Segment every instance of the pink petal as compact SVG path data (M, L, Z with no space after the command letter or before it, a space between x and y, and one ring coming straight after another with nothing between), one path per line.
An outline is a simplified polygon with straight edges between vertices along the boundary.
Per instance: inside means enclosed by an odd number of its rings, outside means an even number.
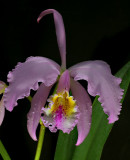
M42 83L39 88L35 95L34 96L31 103L31 108L27 116L28 119L27 124L27 128L29 133L33 140L37 140L36 135L36 130L40 120L41 115L41 111L42 107L44 107L45 104L51 88L53 86L46 87L48 86L46 86Z
M71 88L72 94L76 100L77 105L79 106L80 116L77 126L78 132L78 139L76 144L77 146L81 144L84 140L88 134L90 129L91 123L92 106L91 100L86 91L80 84L81 83L79 83L75 81L71 78Z
M60 13L53 9L48 9L42 12L41 13L38 18L37 20L38 24L39 22L42 18L44 16L48 14L53 13L55 26L56 30L56 32L57 40L60 52L62 63L62 64L61 68L64 69L66 68L66 43L65 30L63 20L61 15L60 14Z
M4 105L3 98L2 99L0 102L0 126L2 124L4 117L5 113L5 109Z
M111 73L111 72L110 68L108 64L102 61L100 61L96 60L98 61L93 61L83 62L73 66L68 70L70 71L72 78L73 76L75 80L79 80L83 79L88 81L88 91L90 95L94 96L99 95L100 97L98 100L102 103L103 109L106 114L108 114L109 118L108 116L109 123L112 123L118 120L118 115L120 114L121 106L120 101L122 97L123 93L123 91L120 87L119 85L122 79L114 77Z
M16 107L17 103L17 100L29 96L30 92L30 89L37 90L39 86L38 87L38 82L43 82L46 86L50 86L56 82L57 76L61 73L59 72L60 68L58 64L57 64L53 61L49 59L42 57L30 57L23 63L18 63L18 64L15 69L11 72L9 72L8 76L9 88L8 86L5 90L4 99L5 106L7 110L12 111L15 105Z
M57 93L59 92L63 92L61 91L65 90L69 91L70 87L70 80L69 71L67 70L63 72L59 80L57 91Z

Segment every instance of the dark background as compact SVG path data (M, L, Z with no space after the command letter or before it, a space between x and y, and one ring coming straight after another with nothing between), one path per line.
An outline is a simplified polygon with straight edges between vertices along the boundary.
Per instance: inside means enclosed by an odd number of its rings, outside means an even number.
M6 81L7 73L14 68L17 62L24 62L27 57L32 56L43 56L54 60L60 64L60 58L56 38L54 24L52 15L45 16L39 24L37 24L36 20L41 11L49 8L53 8L59 11L63 17L66 31L67 47L67 67L82 61L99 59L107 62L111 66L112 72L114 75L130 58L130 4L129 0L111 0L107 1L101 0L79 0L73 0L69 1L59 0L38 0L34 1L28 0L6 1L1 1L0 9L2 13L1 14L0 24L1 28L0 33L1 42L0 61L0 80L7 82ZM27 132L26 121L26 116L30 107L29 101L25 99L23 100L19 100L19 105L14 109L12 113L6 111L6 115L3 123L0 129L0 138L11 156L12 160L16 160L25 159L30 160L34 159L35 152L37 143L32 140ZM103 150L101 160L129 160L130 158L130 114L130 100L129 98L130 92L129 88L124 102L119 121L115 123ZM57 138L57 134L52 134L47 130L45 137L44 145L41 159L49 160L53 160L53 156Z

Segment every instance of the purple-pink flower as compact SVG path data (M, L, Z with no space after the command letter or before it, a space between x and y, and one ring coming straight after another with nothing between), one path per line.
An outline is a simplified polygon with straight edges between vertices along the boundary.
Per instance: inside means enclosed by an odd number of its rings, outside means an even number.
M112 75L109 65L105 62L100 60L82 62L71 67L66 70L66 44L65 31L62 17L55 9L49 9L42 12L38 18L38 23L42 17L48 14L53 13L56 31L57 40L59 48L62 63L60 67L56 62L44 57L30 57L23 63L18 63L18 64L13 71L9 72L8 77L9 86L5 89L4 100L5 106L7 110L12 111L17 104L17 100L26 97L30 96L30 90L38 90L32 99L31 108L27 116L27 128L29 133L33 140L37 140L36 135L36 130L39 123L40 117L45 127L49 128L51 132L56 132L57 129L61 130L65 133L69 133L77 124L78 135L78 139L76 145L78 145L82 143L88 134L91 126L91 122L92 106L91 100L88 94L92 96L98 95L102 106L104 111L108 116L109 123L113 123L117 120L121 109L121 105L120 101L123 95L123 91L120 87L121 79L116 77ZM88 83L88 92L86 91L78 81L79 80L86 80ZM57 84L57 91L48 98L51 89L54 84ZM72 97L69 94L70 89L72 93ZM42 82L39 87L38 82Z

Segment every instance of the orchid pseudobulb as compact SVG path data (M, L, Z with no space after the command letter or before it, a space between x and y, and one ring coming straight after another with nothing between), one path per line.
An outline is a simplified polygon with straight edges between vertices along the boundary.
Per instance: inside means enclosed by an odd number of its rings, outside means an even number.
M61 58L62 65L60 66L54 61L44 57L30 57L23 63L18 63L18 64L13 71L9 72L8 77L9 86L6 88L4 96L4 103L7 110L12 111L17 104L17 100L29 96L31 89L37 91L32 100L31 104L31 108L27 116L27 128L29 133L33 140L37 140L36 135L36 130L39 123L40 117L45 127L49 128L51 132L56 132L58 129L63 131L65 133L69 133L77 124L78 135L78 139L76 145L80 145L84 140L88 134L91 126L91 122L92 106L91 100L88 94L94 96L98 95L104 111L108 116L109 123L113 123L117 120L120 113L121 107L120 101L123 95L123 91L120 87L121 79L116 77L112 75L109 65L105 62L100 60L82 62L71 67L66 70L66 42L65 31L62 17L55 9L49 9L42 12L38 18L38 23L42 17L48 14L53 13L56 31L57 40ZM88 83L88 93L87 92L77 80L86 80ZM54 84L58 84L57 88L56 93L48 98L51 89ZM46 101L48 101L48 107L45 107ZM71 97L69 93L71 89L72 95ZM38 82L42 82L39 87Z

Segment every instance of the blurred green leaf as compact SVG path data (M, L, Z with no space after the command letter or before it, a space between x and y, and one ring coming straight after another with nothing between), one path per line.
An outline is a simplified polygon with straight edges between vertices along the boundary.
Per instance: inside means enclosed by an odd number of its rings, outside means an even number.
M81 145L77 147L75 145L77 137L77 131L76 129L72 131L69 135L61 133L63 132L61 131L60 130L59 135L56 149L55 156L55 160L100 160L101 155L103 148L103 147L112 128L113 124L108 124L107 116L103 111L102 107L101 106L99 101L98 103L98 97L96 97L93 104L92 118L92 122L91 129L88 136L87 137ZM130 81L130 62L128 62L121 70L120 69L116 75L116 76L122 78L121 88L124 89L124 94L122 99L121 102L122 103L126 94Z
M11 160L11 159L8 154L3 144L2 143L0 139L0 153L3 159L4 160Z
M55 156L54 160L72 160L72 157L76 146L75 146L77 138L77 131L75 126L74 130L71 131L70 134L66 134L61 131L59 131L59 133L57 145L56 149Z

